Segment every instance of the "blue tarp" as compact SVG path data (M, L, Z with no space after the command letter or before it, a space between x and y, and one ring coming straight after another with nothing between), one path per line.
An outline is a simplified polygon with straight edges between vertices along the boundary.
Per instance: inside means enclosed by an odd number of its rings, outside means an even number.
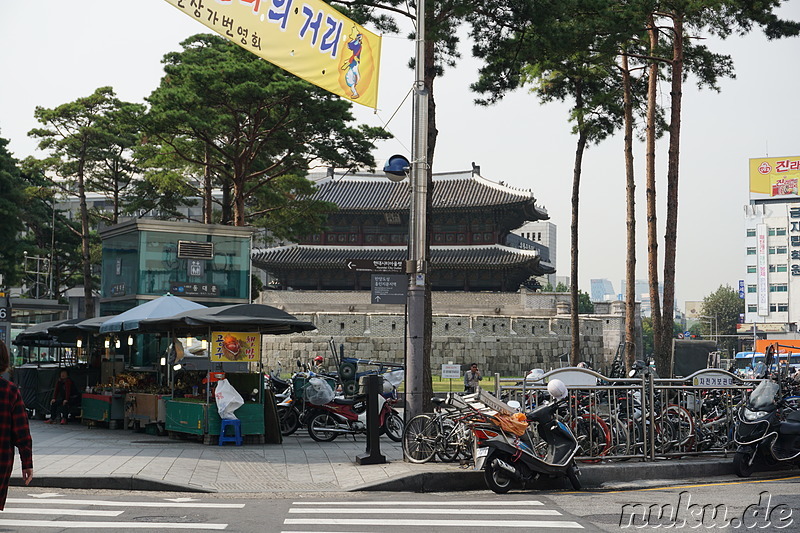
M109 319L100 326L100 333L138 330L139 322L146 319L154 319L170 317L182 312L195 309L203 309L207 306L185 299L168 294L133 308Z

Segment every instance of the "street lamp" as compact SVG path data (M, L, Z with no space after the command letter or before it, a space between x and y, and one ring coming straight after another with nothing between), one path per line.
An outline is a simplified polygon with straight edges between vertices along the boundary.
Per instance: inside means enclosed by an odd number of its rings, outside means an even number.
M717 325L717 321L716 316L698 316L698 318L703 318L708 319L709 323L710 332L710 336L714 338L715 342L719 341L718 340L719 332ZM716 335L713 333L716 332Z

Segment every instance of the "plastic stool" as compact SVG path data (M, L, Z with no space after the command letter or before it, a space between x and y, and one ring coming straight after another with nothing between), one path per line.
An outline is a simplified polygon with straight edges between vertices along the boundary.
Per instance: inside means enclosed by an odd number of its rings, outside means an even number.
M236 446L241 446L243 442L241 431L241 420L237 419L222 419L221 423L219 441L219 446L222 446L226 442L234 442ZM230 426L234 429L234 436L230 437L226 435L226 428Z

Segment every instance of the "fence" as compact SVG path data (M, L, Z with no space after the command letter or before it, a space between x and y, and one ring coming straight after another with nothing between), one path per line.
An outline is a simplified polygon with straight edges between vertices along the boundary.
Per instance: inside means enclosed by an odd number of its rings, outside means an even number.
M529 377L524 380L502 379L495 374L495 395L505 401L517 400L528 411L543 401L549 379L561 379L570 390L569 401L560 413L563 421L570 427L581 445L577 458L587 461L638 459L642 460L704 454L726 455L736 449L733 440L735 413L746 391L754 389L759 380L744 380L728 372L716 369L705 369L681 379L655 379L650 373L634 378L608 378L588 369L566 368L554 370L536 378Z

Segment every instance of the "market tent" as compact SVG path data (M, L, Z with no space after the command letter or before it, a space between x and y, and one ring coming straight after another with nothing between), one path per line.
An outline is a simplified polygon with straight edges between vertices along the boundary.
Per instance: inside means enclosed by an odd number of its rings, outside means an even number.
M55 340L53 334L48 331L52 327L68 321L66 320L53 321L45 322L33 325L17 335L13 342L14 345L23 346L31 346L35 345L42 346L49 346L56 345L52 342Z
M115 316L104 316L102 317L96 317L88 319L80 318L67 320L48 328L48 332L57 336L63 332L71 332L74 330L81 331L98 332L102 324Z
M87 319L81 318L67 320L52 326L48 328L48 333L52 335L61 342L75 343L79 337L82 337L87 334L98 333L101 325L113 317L111 316L104 316Z
M206 309L204 305L182 298L175 296L168 294L133 308L107 320L100 326L99 333L105 333L127 331L135 331L139 329L139 325L142 320L170 317L184 311L196 309Z
M274 307L261 304L236 304L232 305L186 311L171 317L146 319L140 322L141 331L196 330L217 327L224 327L231 330L247 330L258 329L261 333L274 334L281 334L294 333L316 329L313 323L299 320L292 315Z

